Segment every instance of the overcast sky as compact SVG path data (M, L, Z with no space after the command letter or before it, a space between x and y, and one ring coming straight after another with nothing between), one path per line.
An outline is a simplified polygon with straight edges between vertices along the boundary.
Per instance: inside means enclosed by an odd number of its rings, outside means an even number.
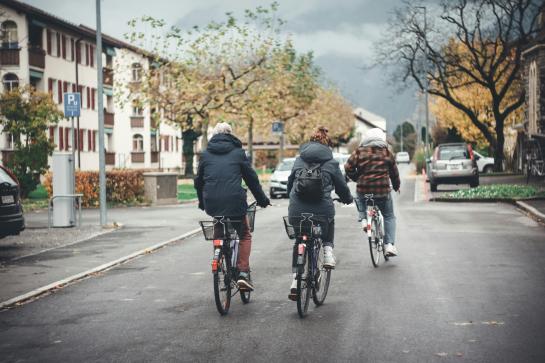
M392 9L400 4L401 0L279 0L281 17L287 21L286 30L292 34L296 47L302 51L314 50L317 62L322 68L326 77L337 84L346 98L356 107L361 107L387 118L389 132L393 132L395 125L413 115L416 107L416 101L412 90L399 95L395 89L387 85L388 80L383 69L377 69L362 71L361 67L372 63L373 44L384 30ZM127 20L143 15L150 15L164 19L170 24L177 24L187 28L197 24L205 24L212 20L222 20L224 12L231 11L238 13L247 8L253 8L258 5L268 5L271 1L251 0L115 0L102 0L102 27L104 32L116 37L123 39L123 35L128 29ZM95 26L95 0L22 0L28 3L75 23Z

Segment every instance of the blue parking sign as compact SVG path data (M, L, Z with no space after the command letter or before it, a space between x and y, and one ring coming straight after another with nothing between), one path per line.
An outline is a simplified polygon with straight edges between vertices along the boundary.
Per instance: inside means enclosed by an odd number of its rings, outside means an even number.
M66 118L73 117L79 117L80 115L81 100L80 93L64 93L64 115Z
M284 123L279 121L277 121L272 123L272 132L276 134L281 134L283 131L284 127Z

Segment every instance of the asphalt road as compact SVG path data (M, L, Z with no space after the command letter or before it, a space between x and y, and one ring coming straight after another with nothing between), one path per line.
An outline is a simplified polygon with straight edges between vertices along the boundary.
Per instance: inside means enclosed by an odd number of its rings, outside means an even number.
M295 304L287 299L290 276L291 241L284 234L281 218L287 212L287 200L257 214L252 260L253 277L257 290L248 306L235 299L228 316L220 317L214 306L210 269L211 245L200 236L175 244L107 272L80 282L26 305L0 313L0 362L36 361L41 362L209 361L278 362L295 361L444 362L545 362L545 266L545 229L509 206L498 204L453 204L414 202L415 180L409 177L404 179L401 196L396 196L399 256L377 269L372 267L367 247L358 228L355 208L339 206L336 233L338 263L325 305L311 309L307 319L298 318Z

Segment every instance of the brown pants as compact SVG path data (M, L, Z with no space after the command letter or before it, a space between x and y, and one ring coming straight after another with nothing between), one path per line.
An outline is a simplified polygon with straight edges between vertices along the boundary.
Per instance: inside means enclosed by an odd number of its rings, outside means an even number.
M237 263L237 268L239 271L248 272L250 269L249 264L249 260L251 251L252 237L248 224L248 220L246 216L241 217L232 217L231 220L242 220L242 223L232 223L232 225L237 232L239 239L239 249ZM218 238L225 238L223 230L222 225L218 223L215 227L215 236Z

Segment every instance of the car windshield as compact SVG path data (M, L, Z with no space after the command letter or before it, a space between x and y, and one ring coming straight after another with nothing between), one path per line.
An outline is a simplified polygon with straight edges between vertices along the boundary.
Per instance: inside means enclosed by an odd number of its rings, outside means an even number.
M294 163L294 160L283 160L278 166L276 170L281 171L291 171L292 168Z
M0 168L0 184L5 183L7 183L6 182L10 184L15 185L17 184L9 174L4 170Z
M461 145L458 145L454 146L444 146L439 148L438 159L441 160L468 159L469 159L469 155L465 146Z
M399 157L407 157L408 155L408 153L406 152L400 152L396 155Z

